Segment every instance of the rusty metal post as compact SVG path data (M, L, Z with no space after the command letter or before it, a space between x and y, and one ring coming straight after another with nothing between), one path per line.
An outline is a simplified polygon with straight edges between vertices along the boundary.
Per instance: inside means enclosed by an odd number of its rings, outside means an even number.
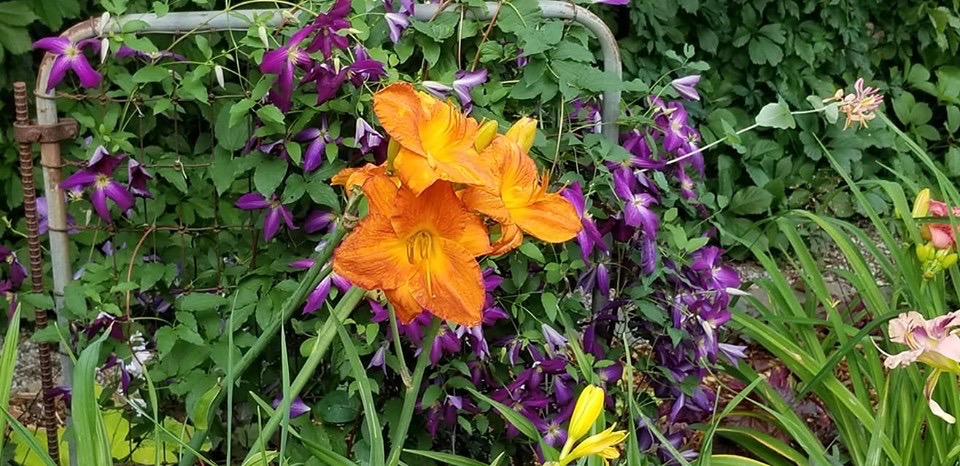
M32 141L23 140L18 137L21 181L23 189L23 203L27 227L27 238L29 254L30 275L33 293L44 293L42 252L39 235L39 222L36 203ZM59 442L55 400L49 395L54 385L51 362L52 349L50 343L39 343L38 353L42 391L42 420L46 433L48 453L59 465ZM18 81L14 86L15 114L16 112L15 129L28 128L30 124L26 84ZM47 327L47 309L35 309L35 324L38 331ZM17 136L21 135L23 131L17 131Z

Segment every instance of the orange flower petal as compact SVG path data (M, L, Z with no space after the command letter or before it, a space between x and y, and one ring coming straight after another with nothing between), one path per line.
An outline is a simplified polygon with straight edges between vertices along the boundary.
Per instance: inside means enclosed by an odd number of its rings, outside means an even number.
M402 182L402 184L416 194L421 193L437 181L438 177L435 171L429 164L427 159L411 151L404 147L400 149L399 153L394 161L394 170Z
M389 217L395 213L395 203L398 191L399 190L395 183L386 175L376 175L367 179L363 186L363 190L368 202L370 212Z
M403 146L417 153L423 154L424 150L421 143L418 126L423 122L422 110L423 104L419 95L409 83L400 82L391 85L377 92L374 96L373 107L382 127Z
M544 195L540 200L525 208L511 210L511 216L514 222L525 232L543 241L554 243L565 242L575 237L582 230L582 225L576 211L570 202L558 194L554 193Z
M488 188L477 186L470 186L461 191L460 197L467 209L485 214L499 223L510 223L510 214L504 205L499 192L493 192Z
M429 261L421 265L420 270L411 280L412 292L418 303L438 317L465 326L480 325L484 300L484 289L480 267L471 254L458 243L442 238L438 246L439 253L433 254Z
M411 292L411 288L407 285L401 287L393 290L384 290L385 295L394 308L397 318L401 323L406 324L411 322L423 311L423 307L418 303Z
M417 270L408 262L406 242L397 237L388 218L373 212L363 219L354 230L344 240L334 253L333 270L357 286L368 290L377 289L393 289L405 284Z
M474 256L486 253L490 248L488 234L481 220L475 215L467 211L455 193L451 184L440 180L417 196L410 190L399 190L396 200L396 210L401 213L390 218L394 229L401 236L421 230L426 230L440 238L444 238L458 243Z
M367 179L373 176L386 174L386 167L382 165L376 165L368 163L363 166L355 168L345 168L331 178L331 185L336 186L343 186L348 190L355 186L363 186Z
M523 238L522 231L514 224L508 224L504 225L501 225L501 235L499 239L493 243L489 255L493 256L500 255L507 253L518 247L522 244Z

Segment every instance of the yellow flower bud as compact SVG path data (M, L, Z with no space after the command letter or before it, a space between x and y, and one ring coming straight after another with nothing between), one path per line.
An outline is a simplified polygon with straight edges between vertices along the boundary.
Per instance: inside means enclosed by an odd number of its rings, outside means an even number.
M498 125L496 121L488 120L483 122L479 129L476 137L474 141L474 146L477 151L483 151L493 140L496 137L498 129Z
M510 129L507 131L506 136L518 144L522 148L524 152L528 152L532 146L535 138L536 132L537 121L531 118L523 117L512 125Z
M952 253L940 259L940 265L942 269L946 269L950 267L956 263L958 259L958 255L956 253Z
M604 393L603 389L594 385L588 385L582 392L577 401L573 412L568 430L568 437L561 456L565 453L570 451L574 443L588 433L603 409L604 397Z
M401 146L394 138L390 138L388 143L387 154L387 167L388 171L393 171L393 163L400 150Z
M934 258L935 252L933 246L928 243L926 244L918 244L916 247L916 252L918 260L922 263L925 263L930 260Z
M930 192L929 188L925 188L919 192L916 198L913 206L912 215L913 218L919 218L927 216L930 200Z

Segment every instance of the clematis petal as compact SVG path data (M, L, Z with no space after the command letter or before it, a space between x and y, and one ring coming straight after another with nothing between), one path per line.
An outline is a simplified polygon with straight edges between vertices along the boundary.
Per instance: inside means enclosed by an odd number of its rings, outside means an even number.
M484 291L481 270L471 253L454 241L441 238L439 244L435 246L441 250L432 254L426 265L422 265L418 273L411 279L412 293L418 303L438 317L445 320L469 327L479 325L482 319L482 309L484 301Z
M66 37L48 37L40 39L33 43L33 48L38 48L56 55L64 54L72 44L71 40Z
M95 183L98 175L97 171L82 169L76 172L65 180L60 185L61 189L68 191L77 188L83 188L91 185Z
M543 241L554 243L564 242L574 238L583 228L572 204L560 195L555 194L548 194L541 200L525 208L512 210L511 216L514 222L525 232Z
M304 170L307 172L311 172L317 169L322 163L325 152L326 142L323 138L315 138L308 146L304 153L303 158Z
M406 242L398 238L388 218L372 212L361 221L352 233L343 241L334 254L333 271L363 289L395 289L406 284L409 279L416 271L411 265L408 259Z
M105 191L101 189L93 189L91 195L91 203L96 213L107 223L112 223L112 219L109 211L109 207L106 202L107 198Z
M263 232L263 236L264 240L269 242L278 232L280 223L280 214L279 209L269 209L264 219Z
M270 202L266 200L262 194L258 193L249 193L241 196L235 203L236 207L245 210L252 210L268 208L270 206Z
M125 187L115 181L111 181L102 189L108 198L114 201L118 206L122 212L125 212L133 207L135 200L133 194Z
M48 76L48 83L46 91L49 92L57 86L64 78L68 69L70 69L71 65L69 58L61 55L55 58Z
M331 289L332 281L331 274L324 278L313 291L309 294L303 309L303 314L309 314L319 309L328 296Z
M78 77L83 87L92 88L99 86L102 77L89 63L85 57L81 55L78 55L71 60L71 67Z

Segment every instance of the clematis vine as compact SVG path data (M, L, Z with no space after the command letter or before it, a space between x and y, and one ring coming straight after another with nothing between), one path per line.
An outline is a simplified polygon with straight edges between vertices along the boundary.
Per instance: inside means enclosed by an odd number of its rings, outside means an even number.
M61 183L61 189L68 190L91 188L91 202L96 213L106 222L113 223L107 203L108 199L114 202L121 212L128 212L134 205L134 195L129 189L113 179L113 174L122 161L125 155L114 156L109 154L103 146L98 146L85 167L72 175Z
M890 369L906 366L918 361L927 365L931 369L924 387L924 394L928 401L928 405L932 413L946 422L952 424L956 422L955 417L944 411L940 404L932 398L933 392L940 377L944 372L960 374L960 337L953 328L960 326L960 310L927 321L919 312L911 311L900 315L888 323L888 332L890 341L908 346L907 350L887 357L883 364Z
M95 39L87 39L74 43L69 37L47 37L34 42L33 47L44 50L56 56L49 74L46 92L52 91L65 77L67 70L72 70L78 77L82 86L88 88L98 87L103 76L92 67L83 53L84 49L90 47L100 50L100 42Z
M242 195L236 202L235 206L243 210L254 210L269 209L264 219L263 232L263 237L265 241L269 241L276 235L279 230L281 220L289 230L297 230L291 212L285 206L281 204L278 197L274 194L269 201L261 193L250 193Z

